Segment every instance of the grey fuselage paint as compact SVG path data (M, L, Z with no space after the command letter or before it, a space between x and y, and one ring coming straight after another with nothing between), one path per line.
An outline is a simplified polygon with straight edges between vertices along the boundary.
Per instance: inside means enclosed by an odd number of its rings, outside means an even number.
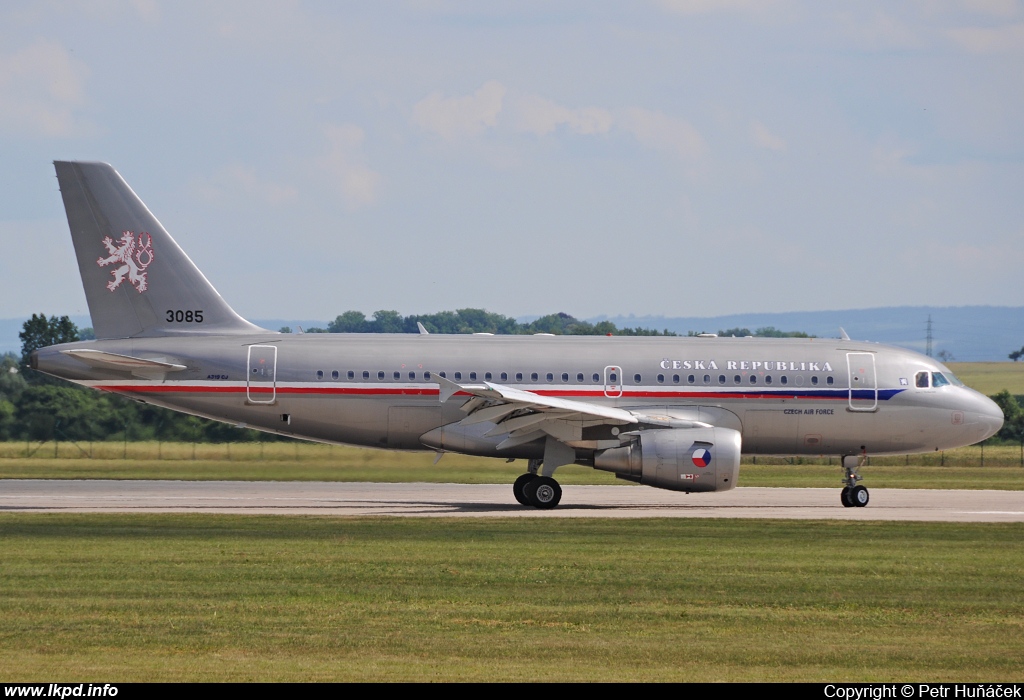
M85 385L191 414L309 440L400 450L453 449L424 435L465 418L459 407L472 397L458 394L441 404L437 385L424 374L444 372L448 379L464 383L488 381L537 393L717 425L741 431L743 453L769 455L818 455L919 453L973 444L995 433L1002 424L1002 414L992 400L962 385L917 388L914 377L919 371L953 373L933 359L904 349L838 339L808 339L332 334L294 335L262 332L249 334L163 337L91 341L48 347L35 352L35 366L43 372ZM159 375L94 368L60 351L85 348L187 366L185 370ZM502 437L482 438L495 424L486 422L474 427L457 451L494 457L540 458L543 454L542 441L498 450ZM598 426L574 444L583 462L596 443L613 435L609 426Z

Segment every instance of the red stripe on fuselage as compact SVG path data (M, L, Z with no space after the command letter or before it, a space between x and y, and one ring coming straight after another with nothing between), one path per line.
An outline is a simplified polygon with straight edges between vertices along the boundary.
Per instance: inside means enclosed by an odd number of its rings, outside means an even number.
M845 401L846 397L756 392L687 392L625 391L619 396L608 396L602 391L584 391L562 392L555 390L538 390L533 392L541 396L557 397L570 399L579 398L713 399L766 400L824 400ZM274 392L268 387L223 386L155 384L151 385L93 385L97 389L117 393L234 393L258 395L268 395ZM387 388L307 387L287 387L277 386L276 395L330 395L353 396L438 396L438 389ZM456 396L471 396L466 392L456 392Z

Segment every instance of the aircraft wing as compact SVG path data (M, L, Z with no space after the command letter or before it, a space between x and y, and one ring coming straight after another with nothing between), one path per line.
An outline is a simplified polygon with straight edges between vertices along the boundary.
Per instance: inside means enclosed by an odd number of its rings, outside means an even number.
M457 394L472 396L460 409L468 415L458 423L461 427L491 421L496 426L488 432L488 436L509 435L497 448L502 449L530 442L549 436L562 443L573 444L582 440L582 428L602 425L621 426L645 426L666 428L703 426L707 424L664 416L654 416L620 408L582 401L546 396L533 392L487 382L476 384L458 384L433 373L432 377L440 386L439 400L444 403Z

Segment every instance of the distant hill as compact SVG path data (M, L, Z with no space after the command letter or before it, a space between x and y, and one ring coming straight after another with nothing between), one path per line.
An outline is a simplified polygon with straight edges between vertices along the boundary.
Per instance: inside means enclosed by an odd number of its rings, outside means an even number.
M928 315L932 316L933 355L945 350L960 362L1007 361L1009 353L1024 346L1024 307L967 306L963 307L930 307L920 306L809 312L757 313L710 317L625 316L601 316L585 319L593 323L607 320L619 327L642 327L660 330L667 329L685 336L688 331L712 333L731 328L748 328L752 331L769 326L786 331L801 331L821 337L838 337L841 325L852 339L874 341L924 351ZM19 333L26 318L0 319L0 352L20 352ZM273 330L288 326L292 328L326 327L327 321L275 319L251 319L258 325ZM72 316L71 320L81 328L92 325L89 316ZM535 315L518 318L520 322L535 320Z
M599 316L587 320L592 322L608 320L620 327L641 326L669 330L684 335L689 331L714 333L721 330L739 327L753 330L769 326L788 331L801 331L821 337L838 337L840 325L852 339L872 341L904 347L921 352L925 352L927 319L932 318L933 355L944 350L952 354L957 361L1008 361L1007 354L1024 346L1024 307L965 306L961 307L933 307L919 306L808 312L756 313L709 317L624 316Z

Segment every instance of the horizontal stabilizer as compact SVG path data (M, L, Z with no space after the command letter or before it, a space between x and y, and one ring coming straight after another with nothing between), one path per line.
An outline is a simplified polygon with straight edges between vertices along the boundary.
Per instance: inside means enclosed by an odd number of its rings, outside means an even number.
M184 365L164 362L95 350L81 349L62 350L62 353L82 362L90 367L118 371L127 371L136 374L161 374L180 371L188 368Z

